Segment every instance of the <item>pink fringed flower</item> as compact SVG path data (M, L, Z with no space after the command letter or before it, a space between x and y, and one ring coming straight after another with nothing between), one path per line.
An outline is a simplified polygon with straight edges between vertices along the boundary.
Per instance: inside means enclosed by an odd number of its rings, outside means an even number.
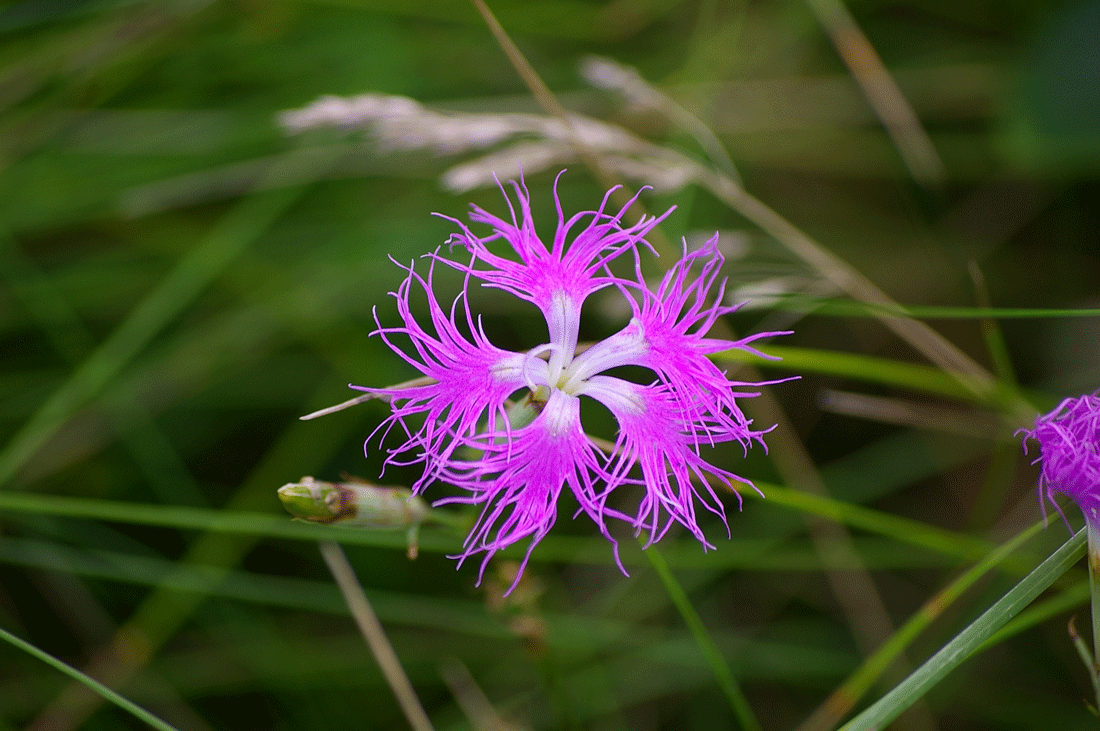
M355 388L390 399L393 413L375 430L385 439L395 425L405 438L388 452L386 464L424 464L424 474L412 487L418 494L437 481L460 489L460 494L437 502L481 505L481 513L465 542L460 561L484 551L481 573L494 552L531 537L524 563L555 522L560 494L565 486L613 545L606 519L626 520L653 543L679 522L709 548L695 515L699 506L725 520L724 504L710 484L753 483L707 461L702 449L733 441L743 450L763 438L738 407L738 398L759 395L733 388L762 385L731 381L707 356L735 347L765 357L750 345L754 340L784 333L762 333L735 341L704 338L716 319L737 309L721 305L724 283L717 280L724 260L714 238L696 252L684 253L653 291L643 281L638 261L639 248L650 248L644 237L665 215L627 226L621 221L629 205L615 213L606 212L610 191L598 209L565 219L555 192L559 221L550 247L535 234L526 187L512 183L519 211L506 196L512 214L507 221L474 207L470 221L492 227L488 236L478 236L463 224L448 244L463 246L470 256L466 262L431 253L426 277L407 267L408 276L394 294L403 325L379 327L375 334L426 377L397 388ZM535 304L545 317L549 340L524 352L509 352L491 344L469 308L467 294L471 279ZM631 305L633 316L626 328L578 353L581 308L589 295L614 286ZM619 423L614 448L605 453L586 432L580 420L580 397L592 398L607 408ZM437 301L432 281L436 262L465 273L465 285L449 308ZM632 516L608 505L612 493L623 485L641 486L644 495ZM625 365L641 366L655 373L656 381L642 385L605 373ZM626 253L635 257L633 276L614 275L607 264ZM413 317L409 302L415 289L427 298L427 322ZM502 253L488 247L500 242Z
M1051 413L1037 417L1033 430L1022 429L1025 438L1024 447L1026 452L1026 439L1033 439L1039 443L1042 467L1039 485L1040 494L1053 504L1054 493L1063 493L1078 505L1089 523L1100 528L1100 398L1096 394L1064 399Z

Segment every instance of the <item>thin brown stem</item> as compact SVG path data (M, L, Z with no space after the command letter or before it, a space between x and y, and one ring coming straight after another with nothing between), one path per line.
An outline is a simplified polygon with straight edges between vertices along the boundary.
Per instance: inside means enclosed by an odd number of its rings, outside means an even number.
M925 187L936 188L942 185L945 177L944 165L915 112L888 71L871 43L841 0L807 0L808 5L829 37L841 58L862 90L868 102L891 138L913 179Z
M857 300L889 308L898 308L897 303L878 287L849 264L827 250L764 203L724 176L705 167L696 165L696 179L724 202L770 234L834 285ZM921 352L932 362L951 374L970 390L987 399L994 391L996 382L988 371L945 338L923 322L902 315L878 314L878 319L896 334Z
M577 132L568 113L512 40L495 16L483 0L471 0L504 53L537 102L546 114L558 120L564 127L578 155L604 189L619 188L612 195L612 200L622 207L634 196L627 185L604 164L598 153L587 144ZM650 242L659 253L664 254L673 250L663 235L655 229L650 236ZM628 211L635 217L646 216L646 210L639 200L635 200Z
M319 544L320 551L343 596L359 628L406 717L414 731L435 731L386 634L341 547L336 542L324 541Z

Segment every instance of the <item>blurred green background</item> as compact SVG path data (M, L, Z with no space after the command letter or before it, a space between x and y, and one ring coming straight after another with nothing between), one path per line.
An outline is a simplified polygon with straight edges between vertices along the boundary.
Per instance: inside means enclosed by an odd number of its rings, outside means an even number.
M378 478L377 443L364 459L362 442L387 411L376 402L307 423L298 416L352 397L345 384L387 385L413 375L370 331L397 318L391 297L407 262L442 245L454 226L431 212L462 218L470 201L503 215L499 191L448 192L439 176L482 152L387 151L356 129L285 134L276 115L324 96L376 92L411 97L434 108L473 113L542 112L471 4L449 0L168 2L27 0L0 8L0 491L26 501L0 507L0 626L120 690L181 729L402 728L406 724L349 617L313 543L320 530L279 537L277 525L291 524L274 491L301 476ZM807 3L662 0L496 0L492 9L534 67L567 108L621 125L649 140L703 159L701 144L666 118L583 83L576 65L592 53L629 65L715 132L751 192L907 306L1100 308L1100 3L862 1L848 7L924 125L943 165L943 176L916 182ZM427 530L419 560L407 561L399 534L339 535L438 729L491 728L468 719L457 699L479 686L498 712L527 729L723 729L737 726L731 709L660 580L623 532L629 579L616 572L606 542L564 503L554 535L536 550L522 590L502 604L498 561L479 590L473 563L454 571L455 537ZM884 530L853 530L852 541L896 626L975 559L972 538L998 543L1039 519L1035 478L1011 433L1026 422L1003 407L882 382L870 359L850 374L823 373L833 351L924 364L924 359L875 320L773 306L738 313L737 330L794 328L777 346L801 348L802 360L765 373L805 377L772 389L813 464L832 496L945 529L941 551L915 547ZM731 541L716 519L704 526L719 550L705 555L687 535L661 545L765 729L795 729L867 653L822 569L852 567L813 546L798 510L750 499L740 515L730 498ZM1094 728L1081 699L1092 691L1064 629L1071 611L1085 613L1082 570L1060 584L1061 609L957 671L896 728L983 729ZM1004 319L998 326L966 316L928 322L1040 409L1100 386L1100 325L1086 317ZM720 231L735 244L727 270L733 287L768 281L781 291L834 298L815 271L711 193L693 185L646 194L650 211L679 207L661 228L669 241ZM0 729L139 728L137 720L74 689L67 678L9 645L0 644ZM927 656L1067 536L1055 520L1035 546L951 607L908 651L911 664ZM533 312L486 296L486 326L502 346L526 350L543 338ZM596 207L604 188L578 160L560 185L566 212ZM837 407L839 392L885 397L913 407L907 418ZM551 230L553 169L526 177L543 233ZM754 480L783 481L759 449L728 464ZM623 324L594 312L586 336L602 336ZM209 522L240 511L251 517L235 528ZM389 470L386 482L409 484L418 473ZM473 681L453 681L456 658Z

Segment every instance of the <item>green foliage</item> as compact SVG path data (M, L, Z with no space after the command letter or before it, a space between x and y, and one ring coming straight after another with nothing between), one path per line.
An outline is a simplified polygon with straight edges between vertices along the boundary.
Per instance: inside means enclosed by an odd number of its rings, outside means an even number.
M21 2L0 10L0 629L0 678L0 728L133 728L133 716L62 674L72 665L177 728L401 728L405 722L315 548L318 540L340 540L437 729L474 728L441 671L457 658L500 714L531 729L624 729L798 728L835 689L859 689L844 721L892 688L1022 580L1069 537L1060 521L1002 558L996 548L1039 520L1035 477L1012 432L1062 397L1097 389L1098 208L1096 94L1077 105L1097 40L1097 3L851 3L853 13L927 130L946 172L938 183L916 182L807 4L554 0L493 2L499 21L563 103L728 173L709 141L670 115L639 111L579 81L575 65L590 53L627 63L715 133L752 194L906 306L905 310L853 301L758 214L696 184L645 194L650 211L679 206L662 228L665 240L721 230L732 244L728 286L765 307L741 311L730 324L740 332L791 327L795 334L762 349L785 360L749 365L803 380L769 389L789 421L769 436L770 455L730 453L728 463L758 482L766 499L729 500L731 538L715 518L705 525L715 553L673 532L648 559L623 531L623 578L606 543L564 503L556 531L540 545L515 596L500 600L521 550L505 552L475 589L475 566L453 567L462 531L425 523L416 562L407 560L405 534L292 522L275 490L306 475L338 482L344 472L375 481L382 461L376 443L363 458L362 442L387 411L376 401L304 423L298 417L354 396L345 384L392 385L414 374L369 331L396 316L390 297L405 264L443 244L453 225L429 213L463 217L469 201L501 213L495 190L448 193L439 176L481 152L386 151L360 131L283 132L276 115L327 94L389 93L460 112L541 112L470 4L405 0L237 3L90 0L82 3ZM1092 728L1090 685L1063 627L1088 599L1084 568L1049 574L1054 586L923 698L905 728L928 728L928 718L970 729ZM914 313L992 373L988 386L946 372L877 316ZM490 337L519 350L538 344L530 313L480 291ZM567 209L593 207L604 185L575 160L561 188ZM861 624L850 577L864 576L880 595L887 628ZM537 217L550 222L550 173L528 175ZM905 624L937 596L951 597L917 625ZM776 284L777 302L748 293L764 279ZM417 473L392 468L383 482L409 485ZM891 666L873 652L884 645L901 657ZM611 311L592 333L622 324Z

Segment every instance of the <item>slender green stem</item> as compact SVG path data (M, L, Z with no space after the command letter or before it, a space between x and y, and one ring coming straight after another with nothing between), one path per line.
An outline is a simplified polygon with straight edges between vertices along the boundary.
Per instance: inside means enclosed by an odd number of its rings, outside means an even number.
M761 731L761 727L745 697L731 669L691 603L686 593L672 573L663 557L654 546L650 546L644 552L663 584L673 603L677 608L704 655L741 726L746 731Z
M932 657L901 683L854 719L842 727L841 731L870 731L884 728L947 675L973 654L991 636L1075 563L1084 554L1086 537L1082 529Z
M1093 637L1093 654L1091 663L1087 664L1091 680L1096 693L1096 707L1100 712L1100 525L1087 518L1086 526L1088 549L1089 582L1091 598L1092 631Z
M174 727L119 694L105 685L31 644L0 628L0 638L6 641L72 678L151 726L162 731L179 731Z

